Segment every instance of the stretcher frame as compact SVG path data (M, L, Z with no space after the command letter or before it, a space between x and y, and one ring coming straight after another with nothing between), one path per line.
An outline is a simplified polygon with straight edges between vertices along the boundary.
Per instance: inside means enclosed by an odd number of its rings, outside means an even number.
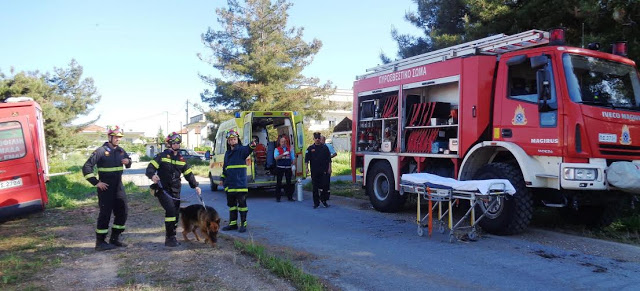
M417 200L416 221L418 225L417 232L419 236L424 236L424 228L427 227L429 236L431 236L433 227L434 214L438 214L435 218L438 224L438 232L445 233L445 225L447 225L449 230L449 240L451 243L457 240L454 232L464 229L469 229L467 235L470 240L478 240L478 231L476 225L486 216L487 212L495 206L507 193L506 188L506 184L501 182L491 183L489 191L484 195L479 191L469 191L457 190L447 187L439 188L436 186L427 186L423 184L417 184L401 181L400 188L401 194L408 193L413 193L417 195ZM460 220L454 221L452 210L453 204L461 200L469 201L470 207ZM423 217L421 214L421 199L428 201L428 212ZM476 218L475 206L486 202L490 203L484 207L480 207L484 212ZM463 222L470 217L469 225L463 225ZM446 203L447 206L443 213L443 203ZM447 223L442 219L446 217Z

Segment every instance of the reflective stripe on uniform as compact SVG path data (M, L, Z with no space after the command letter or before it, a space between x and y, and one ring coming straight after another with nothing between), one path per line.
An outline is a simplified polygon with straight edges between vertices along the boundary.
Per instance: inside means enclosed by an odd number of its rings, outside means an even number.
M247 168L247 165L231 165L227 166L227 169L242 168Z
M192 169L190 168L188 169L182 174L187 175L191 173L192 173Z
M90 177L95 177L97 176L93 173L90 173L86 175L83 177L86 179L92 178Z
M125 228L125 226L123 225L118 225L114 224L112 227L112 229L120 229L124 230Z
M235 211L239 208L236 206L232 206L234 207L230 207L229 210L230 211Z
M165 222L171 222L176 221L176 217L165 217Z
M164 162L177 165L182 165L180 166L186 165L186 162L173 160L168 158L161 158L161 161Z
M220 178L225 178L225 175L223 174L221 174Z
M249 211L248 210L248 207L238 207L238 211L245 212Z
M224 189L226 190L224 191L231 192L248 192L248 188L244 188L232 189L228 189L228 187Z
M109 167L103 168L99 167L97 168L98 172L114 172L123 171L123 167L121 166L117 167Z
M246 228L247 224L247 221L244 221L243 223L243 227L244 225Z
M154 160L151 160L150 163L157 169L159 168L159 164Z
M237 225L237 221L235 220L231 221L229 223L230 226L234 225Z
M106 234L108 233L108 229L96 229L96 233L101 234Z

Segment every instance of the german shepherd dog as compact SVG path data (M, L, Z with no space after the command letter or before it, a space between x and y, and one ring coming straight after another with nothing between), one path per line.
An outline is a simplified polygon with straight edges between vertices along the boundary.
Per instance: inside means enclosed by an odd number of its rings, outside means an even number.
M201 233L205 238L205 243L209 242L215 248L217 241L217 236L219 229L220 218L218 213L213 207L194 204L180 209L182 223L183 229L182 233L185 241L189 241L187 235L190 231L195 235L196 241L201 241L196 231L199 227Z

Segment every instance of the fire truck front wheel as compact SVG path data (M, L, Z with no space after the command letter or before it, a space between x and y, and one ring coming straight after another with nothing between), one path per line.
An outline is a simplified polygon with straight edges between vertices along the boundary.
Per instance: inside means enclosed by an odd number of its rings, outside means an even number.
M372 204L375 209L382 212L396 212L402 209L406 198L402 196L395 189L395 181L391 167L387 162L376 162L367 173L367 181L366 190Z
M477 207L475 211L486 212L486 216L479 222L480 226L487 232L495 234L515 234L523 232L527 227L532 219L533 209L533 201L532 194L526 186L522 175L518 167L511 164L501 163L492 163L484 166L477 171L474 177L475 180L494 179L508 179L517 191L514 195L506 198L501 198L495 206L489 209L485 208L491 203L481 203Z

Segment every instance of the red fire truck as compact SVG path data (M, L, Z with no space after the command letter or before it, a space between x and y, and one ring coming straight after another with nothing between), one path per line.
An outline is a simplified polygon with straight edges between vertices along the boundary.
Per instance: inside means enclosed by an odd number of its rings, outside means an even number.
M640 166L640 82L635 63L626 57L626 42L613 44L613 53L565 46L563 30L544 31L533 30L511 35L500 34L371 68L354 82L352 164L354 181L359 170L363 176L363 184L374 208L385 213L400 210L407 199L399 190L401 174L423 172L464 180L500 178L509 179L518 192L513 197L503 198L492 208L480 210L487 215L481 222L483 229L492 233L509 234L523 232L531 221L534 203L539 203L552 207L564 207L594 223L606 223L622 201L634 197L624 192L638 192L639 187L613 183L608 174L613 164Z
M40 105L28 97L10 97L4 103L0 103L0 220L29 212L43 210L48 201L45 182L48 178L48 167L44 134L44 121Z

